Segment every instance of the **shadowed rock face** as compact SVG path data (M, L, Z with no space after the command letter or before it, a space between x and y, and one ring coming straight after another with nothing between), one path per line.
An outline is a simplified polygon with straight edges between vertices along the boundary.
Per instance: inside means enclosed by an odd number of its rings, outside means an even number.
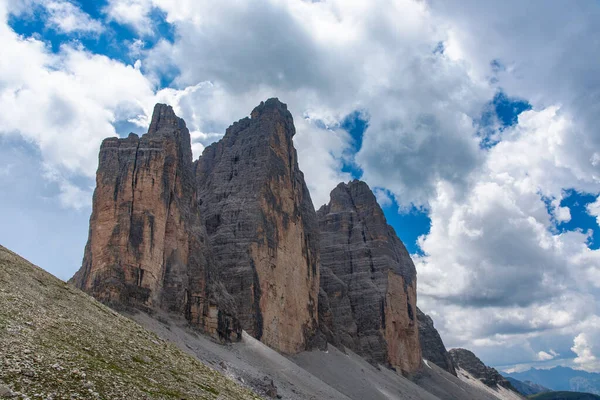
M82 267L72 279L76 286L86 291L105 303L121 306L134 306L150 309L158 307L183 314L194 324L214 335L226 339L236 338L240 333L239 325L233 317L233 302L211 276L211 270L215 267L210 250L206 242L206 233L200 219L196 202L190 136L184 121L176 116L170 106L156 104L148 132L140 138L132 133L127 139L109 138L103 141L100 151L90 228Z
M321 303L319 308L321 328L331 343L346 346L374 363L389 365L405 373L412 373L419 369L421 362L421 350L419 342L416 303L416 270L407 250L386 221L384 214L367 184L360 181L354 181L347 184L341 183L331 192L330 202L317 211L321 233Z
M446 349L442 340L438 332L435 328L431 317L422 312L418 307L417 309L417 315L419 330L419 337L423 355L423 358L435 364L441 368L456 376L456 372L450 355Z
M234 298L243 329L266 344L285 353L296 353L305 349L317 326L317 308L319 284L319 240L317 219L303 175L298 166L296 152L291 141L295 131L292 117L285 104L275 99L270 99L253 109L250 118L245 118L233 124L220 141L207 147L196 165L198 201L205 222L209 240L220 268L219 279Z
M459 348L449 350L454 366L457 368L463 369L486 385L494 389L498 386L501 386L515 392L518 392L509 381L500 374L496 369L486 366L475 354L468 350Z

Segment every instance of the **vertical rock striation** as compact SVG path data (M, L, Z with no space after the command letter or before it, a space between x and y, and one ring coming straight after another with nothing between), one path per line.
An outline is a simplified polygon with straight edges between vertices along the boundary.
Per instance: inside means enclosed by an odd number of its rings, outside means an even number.
M127 139L107 138L101 145L89 234L82 267L71 280L74 284L104 302L119 306L134 306L148 309L161 308L183 314L194 324L214 335L227 339L241 334L234 317L233 302L211 277L211 270L214 266L211 252L206 243L206 233L200 219L196 202L190 136L184 121L176 116L170 106L156 104L148 132L140 138L132 133Z
M389 225L374 195L366 183L356 180L347 184L341 183L331 192L330 202L317 211L321 233L321 295L320 314L321 328L330 342L342 344L373 362L389 365L407 374L415 372L421 366L421 350L419 342L416 303L416 270L407 250Z
M435 328L432 318L424 313L417 307L417 315L419 331L419 338L422 350L423 358L435 364L441 368L456 376L457 375L451 357L446 348L438 332Z
M277 99L269 99L254 109L249 118L244 118L230 126L221 140L207 147L197 162L192 162L190 135L185 123L166 105L156 104L148 132L141 137L134 134L125 139L109 138L101 146L89 235L82 266L72 279L76 285L102 301L116 306L166 310L186 317L192 324L221 339L231 340L241 337L241 329L278 351L293 354L311 347L324 337L336 346L346 346L374 363L381 363L408 374L415 372L421 364L416 302L416 272L407 250L388 224L372 192L364 182L356 181L339 185L331 193L331 202L315 212L293 144L295 130L292 117L286 106Z
M266 344L285 353L296 353L305 349L311 337L316 332L319 282L319 239L317 218L303 175L298 166L296 153L292 141L295 131L292 117L285 104L276 99L270 99L253 109L250 118L245 118L230 126L221 140L207 147L196 165L198 201L205 222L209 240L220 268L219 279L234 298L242 328Z

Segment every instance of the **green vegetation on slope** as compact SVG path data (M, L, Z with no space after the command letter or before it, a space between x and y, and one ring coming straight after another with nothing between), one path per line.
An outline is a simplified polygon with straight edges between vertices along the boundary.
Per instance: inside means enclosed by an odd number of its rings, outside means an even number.
M146 330L136 323L106 307L89 296L33 265L0 245L0 394L11 391L30 398L81 399L259 399L256 395L240 386Z
M528 399L543 400L600 400L600 396L595 395L593 394L577 392L559 391L555 392L549 392L541 393L534 395L528 397Z

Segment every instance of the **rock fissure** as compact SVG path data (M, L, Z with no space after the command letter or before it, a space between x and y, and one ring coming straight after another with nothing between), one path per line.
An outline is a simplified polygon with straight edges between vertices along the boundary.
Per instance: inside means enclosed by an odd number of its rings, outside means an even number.
M136 174L137 159L139 148L140 143L138 139L135 149L133 159L132 174L133 174L131 182L131 195L130 216L129 227L138 227L138 225L134 224L134 217L133 210L135 198L135 182L137 179L135 178ZM137 239L140 235L140 233L136 232L132 229L130 232L130 239L128 244L133 244L136 252L138 251L137 246ZM128 136L132 137L132 133ZM116 186L114 187L118 187L118 181ZM134 243L131 242L134 241Z

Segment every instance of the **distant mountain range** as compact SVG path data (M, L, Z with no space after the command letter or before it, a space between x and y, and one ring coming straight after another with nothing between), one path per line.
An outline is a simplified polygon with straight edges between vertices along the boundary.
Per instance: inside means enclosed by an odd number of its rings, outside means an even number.
M506 380L509 381L518 392L526 396L529 396L550 391L549 389L543 386L538 384L531 381L521 381L510 377L506 377Z
M555 392L546 392L531 396L528 397L529 399L534 400L600 400L600 396L592 394L586 393L576 392L560 391Z
M573 391L590 393L600 395L600 373L592 373L584 371L576 370L566 367L558 366L551 369L539 369L533 368L527 371L509 374L503 374L507 377L513 378L522 381L530 381L556 391Z

